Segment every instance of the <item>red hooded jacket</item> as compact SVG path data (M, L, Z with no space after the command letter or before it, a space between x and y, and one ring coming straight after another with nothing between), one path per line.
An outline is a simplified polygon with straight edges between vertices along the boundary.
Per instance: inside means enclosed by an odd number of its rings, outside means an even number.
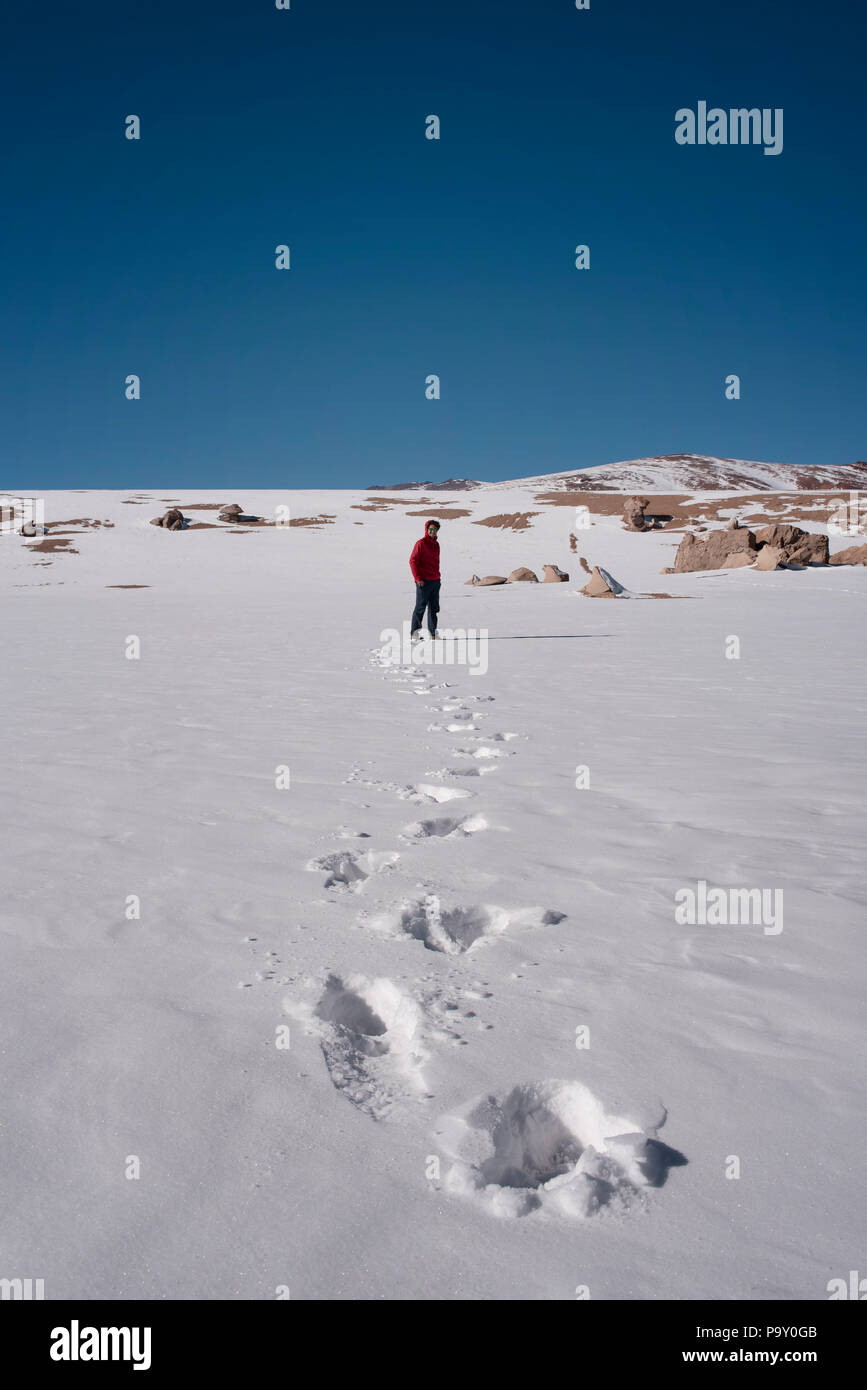
M417 541L411 553L410 560L410 566L414 579L418 583L440 580L439 555L439 544L437 539L430 538L427 533L428 520L425 524L425 533L421 539Z

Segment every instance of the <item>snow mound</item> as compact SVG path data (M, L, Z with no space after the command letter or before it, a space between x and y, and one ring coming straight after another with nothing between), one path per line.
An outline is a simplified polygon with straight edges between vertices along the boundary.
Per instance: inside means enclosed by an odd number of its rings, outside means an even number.
M582 1220L612 1202L629 1209L642 1188L662 1185L670 1165L684 1160L626 1118L608 1113L600 1100L582 1082L553 1080L515 1085L506 1095L492 1095L471 1103L445 1120L441 1133L453 1164L444 1182L447 1190L476 1201L492 1214L503 1217L516 1217L542 1210Z

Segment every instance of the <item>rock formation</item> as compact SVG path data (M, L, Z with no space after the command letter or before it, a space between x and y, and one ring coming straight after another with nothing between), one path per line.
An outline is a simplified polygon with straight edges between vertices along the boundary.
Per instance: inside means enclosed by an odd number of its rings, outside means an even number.
M783 563L800 564L827 564L829 559L828 537L823 534L808 532L794 525L773 524L755 533L758 546L770 546L782 550Z
M568 582L570 578L568 574L560 570L558 566L546 563L543 567L543 582L547 583L554 582Z
M756 563L755 568L762 571L772 571L781 567L784 559L784 551L779 546L765 545L759 553Z
M804 533L803 538L784 550L785 563L800 565L815 564L822 565L827 565L829 561L829 544L827 535L816 533Z
M177 508L171 508L161 517L152 519L150 524L174 531L183 529L186 523L182 512Z
M830 565L867 565L867 544L859 546L851 546L834 554L830 558Z
M594 566L591 577L587 584L579 591L588 597L615 598L622 591L622 587L609 573Z
M525 567L519 567L511 572L508 577L509 582L539 582L536 574L531 570Z
M264 519L259 516L244 513L243 509L237 504L233 503L223 507L219 514L219 521L226 523L242 523L249 524L262 522Z
M754 560L756 551L756 539L749 529L738 528L737 530L711 531L703 542L690 533L684 535L675 557L674 573L682 573L723 568L729 555L733 553L749 553Z
M652 528L650 523L645 519L644 510L649 504L648 499L636 496L631 496L625 500L622 519L625 530L641 532Z
M685 535L677 551L674 569L676 573L739 567L756 561L756 568L765 571L788 565L795 567L813 564L824 565L829 563L828 538L825 534L808 532L795 525L775 523L764 528L755 534L732 518L724 530L709 532L705 541L698 541L693 533ZM765 551L773 552L762 559Z

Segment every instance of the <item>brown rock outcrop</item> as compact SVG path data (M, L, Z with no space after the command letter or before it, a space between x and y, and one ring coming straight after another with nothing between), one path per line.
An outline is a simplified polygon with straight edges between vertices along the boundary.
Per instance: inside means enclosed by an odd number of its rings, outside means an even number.
M569 582L569 575L561 570L555 565L547 564L543 566L543 582L547 583L554 582Z
M825 534L809 532L795 525L785 525L777 523L766 527L756 533L756 541L760 547L767 545L782 551L783 562L796 565L825 564L829 562L828 538Z
M812 564L827 565L829 561L829 544L827 535L819 533L805 533L802 539L790 546L785 548L784 553L786 563L799 564Z
M748 551L732 551L726 558L723 564L722 568L735 568L748 566L753 564L756 557L754 552Z
M830 557L830 565L867 565L867 544L859 546L851 546L838 552Z
M225 523L235 524L239 523L246 524L262 523L264 518L251 514L246 514L238 504L231 504L220 510L218 521Z
M590 597L615 598L622 587L612 576L594 566L590 580L579 592Z
M733 553L748 552L754 559L756 550L756 539L751 531L744 529L711 531L703 542L690 533L684 535L675 557L674 572L681 573L724 568L728 556Z
M485 586L506 584L508 582L507 578L503 576L490 575L482 578L475 576L465 583L480 586Z
M800 528L794 525L786 525L775 523L756 531L756 541L758 546L769 545L782 549L786 549L807 534Z
M525 567L519 567L511 572L508 577L509 582L539 582L536 574L531 570Z
M648 498L632 496L625 500L622 519L624 528L630 531L639 532L651 529L651 525L644 516L644 509L649 505Z
M784 559L784 552L780 546L765 545L761 550L756 561L755 568L762 571L772 571L781 567Z
M183 529L185 525L185 519L182 512L176 508L171 508L161 517L152 519L150 524L174 531Z

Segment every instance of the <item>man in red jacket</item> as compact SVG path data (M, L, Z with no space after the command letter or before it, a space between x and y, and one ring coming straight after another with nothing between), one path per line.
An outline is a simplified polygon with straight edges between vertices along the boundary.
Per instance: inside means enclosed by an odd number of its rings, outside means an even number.
M440 577L438 531L440 527L436 520L431 519L426 522L424 536L416 542L410 557L410 566L416 585L416 601L411 623L411 637L420 637L425 612L427 608L427 624L432 639L437 636L437 618L439 607Z

